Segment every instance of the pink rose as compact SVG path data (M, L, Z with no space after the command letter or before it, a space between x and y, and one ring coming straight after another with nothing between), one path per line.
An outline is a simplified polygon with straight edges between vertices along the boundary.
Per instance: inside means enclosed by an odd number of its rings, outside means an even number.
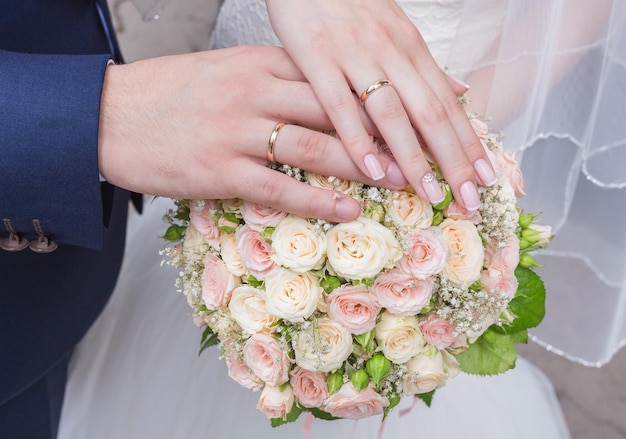
M470 212L466 209L460 204L453 200L449 205L444 211L444 217L457 220L461 219L470 221L474 224L479 224L482 220L481 214L477 211Z
M328 398L326 402L325 409L327 412L336 417L356 420L383 413L384 408L389 405L388 399L380 395L373 389L369 387L358 392L351 382L347 382L335 393Z
M221 307L227 306L229 300L232 292L240 283L240 279L232 274L221 259L211 253L207 253L203 261L204 269L201 277L202 295L203 302L209 309L214 310Z
M518 287L518 282L514 273L505 273L495 269L485 270L481 273L480 279L485 290L489 293L495 293L503 297L510 298L514 297Z
M507 241L505 246L497 249L489 246L485 249L485 266L489 269L495 269L504 274L509 274L513 273L519 263L520 255L520 251L519 238L515 235L511 235Z
M455 341L453 325L447 320L442 318L435 314L430 314L425 321L420 322L420 328L428 343L440 350L446 349L448 347Z
M289 377L288 374L290 366L290 361L286 353L272 336L264 333L258 333L251 336L246 342L243 349L244 361L257 376L268 385L273 386L278 386L288 381Z
M434 287L434 278L418 279L407 273L399 269L393 269L377 277L371 289L371 291L377 298L380 305L396 315L406 315L417 314L429 303Z
M275 227L281 220L287 216L287 212L281 211L244 200L244 201L241 207L241 213L244 220L251 228L257 231L261 231L268 227Z
M414 230L405 237L403 244L408 246L408 252L398 262L397 267L419 279L425 279L440 272L445 267L446 261L446 249L443 241L438 235L429 230Z
M353 334L359 335L370 331L376 326L376 318L382 307L377 302L376 297L369 292L366 286L353 286L349 284L336 289L330 294L329 299L328 315L333 320L337 322Z
M315 373L297 366L293 369L290 381L294 393L298 401L302 406L311 408L316 407L322 407L324 402L328 396L327 375L324 373Z
M287 385L283 387L267 386L263 389L256 408L261 411L270 419L276 418L285 419L286 415L291 411L294 403L294 395L291 386Z
M192 200L190 207L190 211L189 215L191 224L204 236L206 241L215 248L219 248L219 240L221 233L217 225L213 220L214 215L216 214L217 208L214 200Z
M242 386L248 389L256 392L263 388L263 382L248 366L243 360L237 358L233 353L227 354L225 359L228 370L229 377Z
M277 267L271 256L272 256L271 244L264 240L258 231L256 231L247 225L245 225L237 229L236 234L237 248L243 264L250 272L253 276L260 280L264 279L266 275Z
M511 151L506 153L498 149L494 152L497 159L500 170L508 179L513 188L517 198L521 198L525 196L524 187L524 179L520 169L519 170L517 156L515 151Z

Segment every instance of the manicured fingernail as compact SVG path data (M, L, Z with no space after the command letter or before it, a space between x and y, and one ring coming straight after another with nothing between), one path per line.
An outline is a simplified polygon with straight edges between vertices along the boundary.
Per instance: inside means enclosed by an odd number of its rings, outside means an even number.
M365 156L364 161L366 167L369 173L371 178L376 181L380 180L385 177L385 173L380 163L374 154L369 154Z
M346 197L342 197L336 200L335 207L335 212L337 216L347 221L350 221L358 217L360 213L360 208L358 204L354 202L351 198Z
M474 163L474 167L477 174L485 186L493 186L497 180L495 173L492 167L486 160L481 158Z
M448 75L452 80L463 87L467 90L471 89L470 88L470 86L464 82L459 79L452 76Z
M470 181L461 184L460 191L465 207L468 211L476 211L480 206L480 198L476 187L474 183Z
M401 187L408 185L408 182L404 176L401 170L396 162L391 162L387 169L387 177L390 182L395 185Z
M422 184L423 188L432 204L436 204L442 202L445 198L445 196L438 181L437 180L434 173L431 172L424 175L422 179Z

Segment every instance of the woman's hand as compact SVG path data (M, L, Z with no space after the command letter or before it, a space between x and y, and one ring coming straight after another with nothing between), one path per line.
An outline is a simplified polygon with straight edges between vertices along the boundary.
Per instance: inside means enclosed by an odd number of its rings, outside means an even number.
M274 47L239 47L184 55L158 58L107 68L102 98L99 143L99 162L101 174L113 184L137 192L179 198L211 199L240 198L304 216L336 221L352 220L360 214L360 206L353 198L309 186L268 167L268 142L277 122L286 122L275 138L273 153L276 161L323 174L374 184L355 166L339 139L305 127L323 130L333 127L305 78L282 49ZM399 188L408 184L394 161L385 154L378 154L378 158L387 171L387 179L381 183L388 188ZM374 130L363 111L358 122Z
M285 49L309 81L353 160L361 170L375 180L385 177L385 165L377 160L376 148L359 114L359 96L377 81L388 80L393 86L382 86L371 92L364 101L365 109L392 153L406 178L422 197L435 203L442 200L443 194L436 181L429 179L431 168L422 149L427 149L439 165L455 196L467 209L476 210L480 203L476 184L494 184L495 175L483 149L457 97L464 88L450 78L437 66L419 32L393 0L266 0L273 27Z

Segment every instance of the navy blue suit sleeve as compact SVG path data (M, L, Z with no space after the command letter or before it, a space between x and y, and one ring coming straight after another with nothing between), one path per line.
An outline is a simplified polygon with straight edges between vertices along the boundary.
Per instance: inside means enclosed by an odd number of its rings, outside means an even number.
M36 237L32 220L38 220L44 233L57 242L95 249L102 247L103 219L97 155L100 102L104 75L109 55L55 55L15 53L0 50L0 220L8 219L15 231L29 237ZM5 236L4 226L0 223L0 233Z

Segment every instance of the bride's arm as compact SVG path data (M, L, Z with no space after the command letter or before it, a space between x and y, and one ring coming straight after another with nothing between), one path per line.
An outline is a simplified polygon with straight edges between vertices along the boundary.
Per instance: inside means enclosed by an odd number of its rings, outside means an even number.
M495 178L481 145L473 131L453 89L454 82L437 66L419 32L393 0L266 0L272 25L282 44L309 81L354 161L365 174L375 178L382 176L385 170L375 162L375 146L358 116L357 109L359 104L353 93L358 96L374 83L382 79L388 79L393 85L379 88L367 98L365 108L392 152L407 179L423 198L436 202L442 195L440 189L422 178L431 171L417 139L421 137L439 164L445 177L451 185L455 198L473 210L479 206L476 184L491 184Z

